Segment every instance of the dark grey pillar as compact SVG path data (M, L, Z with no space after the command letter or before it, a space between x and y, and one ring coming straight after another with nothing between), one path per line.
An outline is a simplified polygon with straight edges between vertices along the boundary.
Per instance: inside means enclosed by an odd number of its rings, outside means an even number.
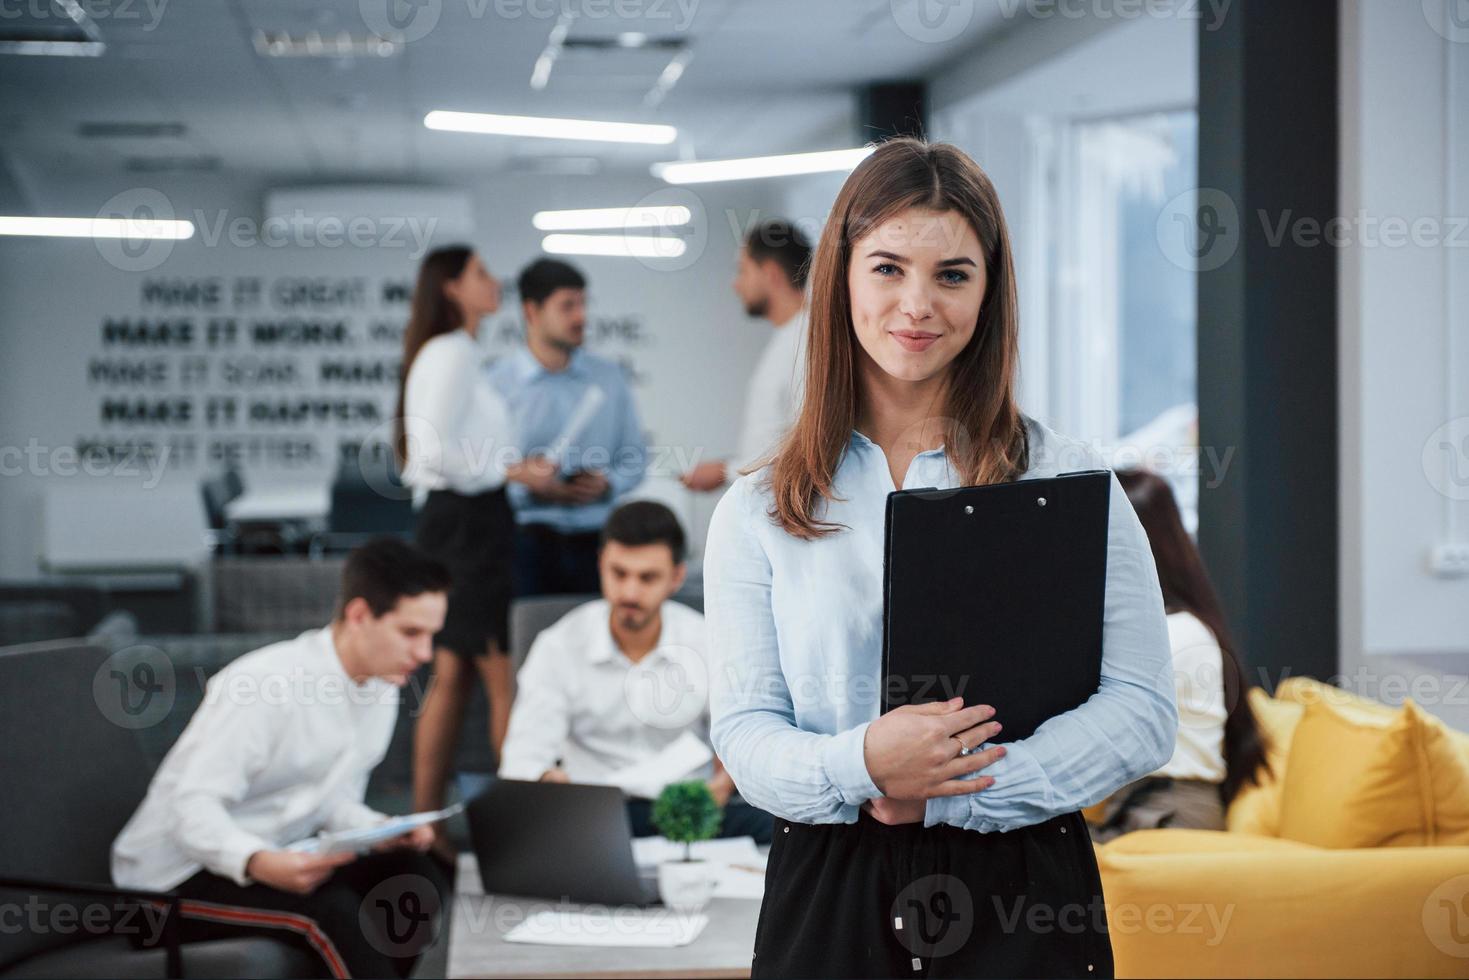
M1337 252L1320 233L1338 210L1338 9L1336 0L1234 0L1221 24L1201 19L1199 54L1199 187L1198 387L1201 446L1232 457L1221 481L1205 460L1200 487L1200 545L1253 678L1264 668L1272 684L1288 673L1326 677L1339 672L1338 535Z

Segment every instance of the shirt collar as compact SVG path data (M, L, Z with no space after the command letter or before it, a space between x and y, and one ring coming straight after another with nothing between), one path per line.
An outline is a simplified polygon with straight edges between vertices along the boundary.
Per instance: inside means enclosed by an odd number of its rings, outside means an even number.
M571 352L566 369L560 372L551 372L529 351L528 347L522 346L513 355L516 369L522 381L529 381L542 376L553 376L564 375L580 377L585 373L581 348Z
M858 430L853 429L849 443L851 446L870 449L881 453L882 451L873 441ZM946 452L942 445L937 448L916 453L915 459L933 456L942 457Z
M609 624L604 617L594 637L587 647L587 659L589 663L596 664L621 661L626 662L627 658L617 646ZM662 647L668 640L668 618L665 614L667 605L666 601L660 609L661 630L658 642L640 663L647 663L653 658L660 655Z

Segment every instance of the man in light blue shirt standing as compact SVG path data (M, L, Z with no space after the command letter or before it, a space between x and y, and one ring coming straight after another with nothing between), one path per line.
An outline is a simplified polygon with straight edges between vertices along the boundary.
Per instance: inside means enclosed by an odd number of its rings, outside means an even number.
M508 490L517 521L513 585L518 596L563 593L594 593L598 591L597 538L616 498L636 487L645 475L647 452L638 412L624 371L619 365L581 350L586 330L586 280L578 270L564 262L541 258L522 271L518 283L526 326L526 347L496 360L489 369L491 382L510 407L522 453L546 458L562 477L545 492L535 494L519 483Z

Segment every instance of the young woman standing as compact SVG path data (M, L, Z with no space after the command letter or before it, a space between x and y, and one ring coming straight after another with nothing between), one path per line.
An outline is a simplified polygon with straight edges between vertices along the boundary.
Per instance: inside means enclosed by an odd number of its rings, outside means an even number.
M512 669L506 653L514 520L505 492L506 480L519 480L537 491L556 478L553 468L515 458L514 432L508 409L488 381L477 336L481 320L500 308L500 285L473 250L463 245L431 251L421 264L404 341L403 380L400 390L396 447L405 483L425 498L419 514L415 538L422 549L448 566L453 579L444 629L435 637L433 676L420 707L414 742L414 804L416 811L440 808L469 695L477 678L486 687L490 709L490 742L498 759L507 728L512 691Z
M714 745L746 800L778 816L752 966L753 976L1108 976L1113 972L1099 877L1080 809L1162 764L1172 752L1177 721L1162 600L1148 543L1121 487L1112 484L1101 685L1094 697L1017 742L997 744L1006 705L985 705L983 677L973 678L973 698L897 709L879 718L884 514L887 494L898 488L977 485L1102 466L1097 454L1020 414L1015 401L1019 313L1008 232L993 185L969 156L951 146L901 138L883 144L852 173L835 202L814 258L806 394L797 422L767 465L737 480L712 518L705 563Z

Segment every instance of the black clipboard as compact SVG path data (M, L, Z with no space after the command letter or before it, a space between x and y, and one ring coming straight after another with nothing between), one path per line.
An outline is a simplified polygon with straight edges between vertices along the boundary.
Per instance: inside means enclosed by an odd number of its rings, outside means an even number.
M967 704L993 704L1004 742L1028 737L1043 721L1083 704L1100 686L1111 476L1105 469L975 487L895 491L887 499L884 568L883 709L962 696Z

